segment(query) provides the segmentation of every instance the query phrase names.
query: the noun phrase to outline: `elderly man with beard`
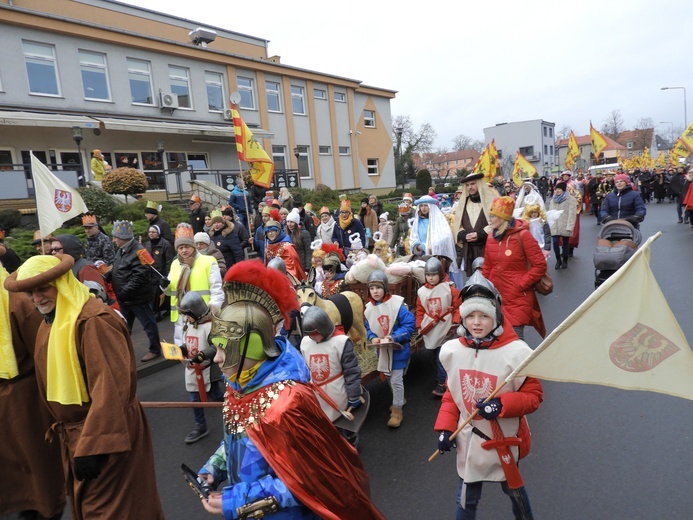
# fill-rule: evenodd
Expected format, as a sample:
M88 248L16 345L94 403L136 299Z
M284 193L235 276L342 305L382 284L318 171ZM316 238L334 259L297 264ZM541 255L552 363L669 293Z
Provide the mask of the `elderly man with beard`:
M74 260L68 255L50 256L33 256L5 281L4 286L9 292L29 294L35 306L44 318L37 332L34 357L39 393L54 422L49 434L53 441L61 445L63 471L72 518L76 520L96 518L135 518L164 519L157 489L151 436L146 416L136 396L137 376L133 348L125 322L111 309L99 300L90 296L89 289L75 278L71 270Z
M454 214L452 228L458 250L457 260L467 276L471 276L473 269L472 265L475 258L484 257L484 252L487 236L490 231L489 220L492 200L497 196L494 189L489 187L483 180L483 174L477 174L470 174L461 179L462 183L460 187L461 194Z

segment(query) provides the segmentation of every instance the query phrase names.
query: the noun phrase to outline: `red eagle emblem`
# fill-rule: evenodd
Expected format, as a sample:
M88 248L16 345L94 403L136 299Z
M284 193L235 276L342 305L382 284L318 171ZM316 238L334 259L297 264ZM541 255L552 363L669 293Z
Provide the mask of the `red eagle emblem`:
M440 316L442 313L442 301L440 297L432 297L427 300L427 313L431 316Z
M185 341L189 359L192 359L198 354L199 350L199 341L198 337L194 336L186 336Z
M484 399L490 395L497 386L497 375L471 370L459 370L461 393L466 411L471 414L476 408L475 404L481 399Z
M644 372L652 369L680 350L675 344L655 330L638 322L633 328L623 334L612 343L609 350L609 355L613 364L623 370L630 372Z
M327 380L330 374L330 364L328 355L324 354L312 354L309 358L309 368L312 380L316 383L321 383Z
M382 315L377 318L377 320L382 329L383 335L384 336L388 335L390 331L390 320L388 315Z
M54 205L59 211L64 213L69 212L72 208L72 193L68 191L55 189L54 198Z

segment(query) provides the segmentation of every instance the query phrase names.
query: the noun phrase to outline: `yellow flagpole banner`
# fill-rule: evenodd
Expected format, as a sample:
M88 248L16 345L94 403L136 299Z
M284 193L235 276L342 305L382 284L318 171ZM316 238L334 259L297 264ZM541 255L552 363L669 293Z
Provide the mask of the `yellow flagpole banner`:
M255 184L266 188L270 188L274 172L274 164L260 144L255 138L250 130L242 119L236 105L232 104L232 114L238 157L249 164L249 172Z
M573 131L571 130L568 141L568 151L566 156L565 165L567 169L572 169L575 164L576 159L581 156L580 150L575 136Z
M489 147L491 146L487 145L483 151L473 169L472 173L482 173L484 176L484 182L492 182L493 178L495 175L495 171L492 171L491 164Z
M495 142L493 138L489 148L489 152L490 162L492 173L492 178L499 174L500 167L500 160L498 151Z
M590 135L592 151L595 161L598 160L603 150L607 147L607 143L606 138L593 127L590 121Z
M683 139L679 137L672 148L669 153L670 164L675 166L679 166L679 159L681 158L685 159L691 153L691 149L687 145Z
M506 380L522 376L532 376L549 380L602 385L624 389L658 392L693 400L693 353L650 268L650 249L652 242L661 236L659 232L647 240L628 262L610 277L546 338L541 344Z
M62 181L31 153L32 175L35 189L39 227L42 236L46 236L61 227L63 223L83 213L87 213L88 209L77 189L69 186Z
M515 185L519 188L522 184L525 177L535 177L538 173L536 167L529 162L523 154L518 151L516 154L516 158L513 170L512 178Z
M681 138L686 144L690 150L693 150L693 123L691 123L689 127L684 131L681 137Z

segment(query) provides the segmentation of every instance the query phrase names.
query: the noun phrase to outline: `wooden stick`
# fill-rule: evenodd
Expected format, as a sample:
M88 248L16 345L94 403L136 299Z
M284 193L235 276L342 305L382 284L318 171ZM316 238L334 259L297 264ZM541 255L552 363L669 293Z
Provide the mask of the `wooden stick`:
M478 413L480 409L476 408L467 418L453 433L450 437L451 441L455 439L456 437L461 431ZM503 381L483 402L487 402L495 397L500 390L504 387L507 381ZM441 452L437 449L428 459L429 462L433 461Z
M142 408L221 408L224 403L222 402L141 402Z

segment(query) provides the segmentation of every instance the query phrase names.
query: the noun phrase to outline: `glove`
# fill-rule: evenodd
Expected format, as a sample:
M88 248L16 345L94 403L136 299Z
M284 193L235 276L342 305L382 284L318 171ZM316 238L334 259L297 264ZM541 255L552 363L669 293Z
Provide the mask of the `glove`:
M601 223L604 224L614 219L610 216L607 216L602 219Z
M187 358L188 356L188 354L187 347L182 345L179 347L184 358Z
M171 281L166 278L162 277L159 283L160 287L166 288L170 285Z
M452 432L445 430L440 432L438 440L438 449L441 454L445 452L457 447L455 440L450 440L450 436L452 435Z
M643 218L639 216L635 215L624 219L627 221L635 227L637 228L638 227L640 222L642 222Z
M502 404L500 398L494 398L487 402L480 400L477 402L476 406L479 410L479 415L488 420L495 419L501 412L502 408Z
M348 406L353 410L357 409L362 403L360 399L356 398L358 399L350 400L352 399L348 400Z
M101 468L109 455L105 454L103 455L96 455L79 457L75 457L73 463L73 469L76 479L80 481L96 479L100 474Z

